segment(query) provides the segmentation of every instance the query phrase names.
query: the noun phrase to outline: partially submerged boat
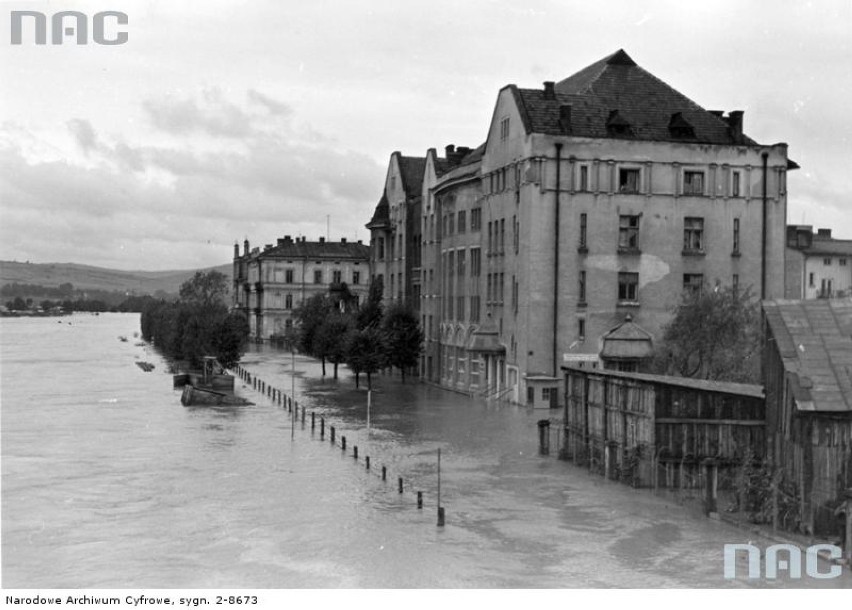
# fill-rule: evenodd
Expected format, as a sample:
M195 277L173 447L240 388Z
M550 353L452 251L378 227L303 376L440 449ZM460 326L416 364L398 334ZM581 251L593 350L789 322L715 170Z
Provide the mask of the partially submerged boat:
M176 389L182 387L181 403L185 406L246 405L254 404L249 401L234 394L234 376L227 374L226 369L213 357L203 357L202 371L192 371L174 375L173 382Z

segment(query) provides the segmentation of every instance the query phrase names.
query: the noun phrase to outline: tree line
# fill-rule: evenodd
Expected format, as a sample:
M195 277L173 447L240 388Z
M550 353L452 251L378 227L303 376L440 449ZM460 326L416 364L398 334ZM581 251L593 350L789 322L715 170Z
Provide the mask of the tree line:
M345 284L327 294L314 295L298 306L295 311L296 325L288 335L273 336L272 340L280 342L322 361L322 375L326 375L326 363L332 363L334 379L338 377L339 364L346 364L355 375L356 387L360 387L360 374L366 375L368 388L372 387L372 375L385 368L398 368L404 381L407 373L417 365L422 348L424 336L416 315L411 308L401 303L393 303L385 309L382 300L382 281L375 281L371 285L368 297L364 304L358 306Z
M194 368L200 367L204 356L214 356L226 368L234 366L240 359L245 350L249 329L248 323L243 314L229 311L226 301L228 289L228 278L218 271L206 272L197 272L194 277L183 284L177 301L153 300L147 301L142 312L140 324L143 339L151 342L168 357L177 361L184 361Z

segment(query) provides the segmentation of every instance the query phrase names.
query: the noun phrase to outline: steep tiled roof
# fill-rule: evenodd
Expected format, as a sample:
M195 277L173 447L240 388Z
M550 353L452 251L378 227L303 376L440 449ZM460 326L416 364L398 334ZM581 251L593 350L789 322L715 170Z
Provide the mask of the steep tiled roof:
M744 135L738 140L725 119L706 110L636 64L624 51L620 51L555 84L552 96L540 89L521 89L511 86L529 132L553 135L567 134L560 122L560 106L571 104L570 135L598 138L614 137L630 139L660 141L683 141L716 144L756 144ZM626 121L630 127L629 134L614 134L606 127L615 110L620 120ZM694 137L674 135L671 125L691 126Z
M399 162L403 185L403 189L408 197L420 196L422 192L422 184L426 161L425 157L410 157L399 155Z
M276 245L259 253L260 257L327 259L331 258L336 259L351 258L365 260L369 260L369 246L355 242L343 242L336 241L312 242L295 240Z
M384 226L389 225L389 203L385 193L383 192L382 196L375 209L373 217L366 226L368 228L378 228Z
M814 300L785 300L767 301L763 305L767 320L785 369L793 380L792 389L798 410L807 411L852 412L852 299L818 299Z

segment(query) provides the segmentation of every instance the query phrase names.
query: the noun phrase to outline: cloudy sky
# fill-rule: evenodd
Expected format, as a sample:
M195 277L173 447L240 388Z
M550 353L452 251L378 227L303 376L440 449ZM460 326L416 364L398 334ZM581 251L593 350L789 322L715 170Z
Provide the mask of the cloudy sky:
M365 226L379 197L389 155L396 149L413 156L450 143L475 147L484 140L498 89L508 83L537 88L544 80L558 80L623 47L637 63L706 108L745 111L745 133L762 143L788 142L790 156L803 167L789 176L789 222L832 227L836 236L852 239L852 198L849 194L852 81L852 0L788 1L562 1L207 0L0 0L0 78L5 85L0 96L0 260L83 263L114 268L156 270L204 267L229 262L235 240L261 245L285 234L342 238L369 240ZM129 15L127 45L10 45L10 11L121 10Z

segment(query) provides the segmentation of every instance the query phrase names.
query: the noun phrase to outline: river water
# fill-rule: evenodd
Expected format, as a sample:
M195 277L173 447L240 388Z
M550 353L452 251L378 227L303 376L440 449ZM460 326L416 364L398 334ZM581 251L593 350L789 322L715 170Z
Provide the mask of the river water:
M850 586L849 572L839 579L801 582L723 580L722 544L746 542L755 535L693 515L644 491L606 482L555 458L539 455L536 422L543 413L506 405L490 405L408 380L382 376L374 380L370 432L366 428L366 394L343 368L339 380L321 377L318 362L296 356L294 377L290 355L265 347L252 348L242 365L268 384L289 394L292 382L308 417L293 430L287 409L238 380L238 392L256 403L251 407L183 408L162 357L138 339L139 317L132 314L75 315L61 318L5 319L0 322L2 422L2 575L4 588L466 588ZM446 527L436 527L437 450L441 449L441 500L446 512ZM319 438L319 417L336 428L337 444ZM138 360L156 365L150 373L135 365ZM424 508L416 508L417 490L424 493ZM312 433L309 413L316 413L317 428ZM347 436L347 451L340 449L340 435Z

